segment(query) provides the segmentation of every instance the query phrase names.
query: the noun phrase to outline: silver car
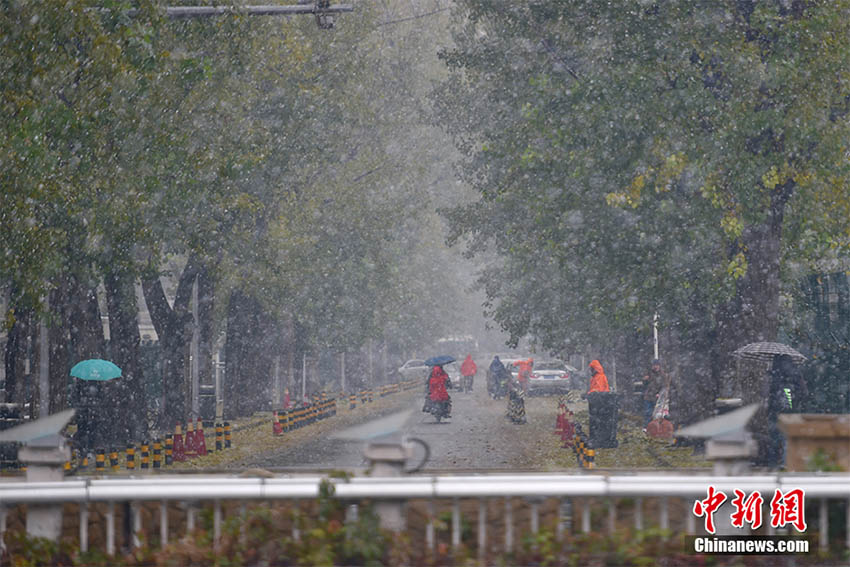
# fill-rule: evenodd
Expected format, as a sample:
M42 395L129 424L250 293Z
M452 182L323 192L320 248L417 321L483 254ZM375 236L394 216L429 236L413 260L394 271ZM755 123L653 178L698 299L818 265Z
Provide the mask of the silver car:
M406 380L413 379L426 379L429 375L432 367L424 365L424 360L420 359L411 359L404 363L398 370L399 374Z
M529 379L529 393L567 393L571 388L571 376L578 371L559 360L547 360L543 361L535 361Z

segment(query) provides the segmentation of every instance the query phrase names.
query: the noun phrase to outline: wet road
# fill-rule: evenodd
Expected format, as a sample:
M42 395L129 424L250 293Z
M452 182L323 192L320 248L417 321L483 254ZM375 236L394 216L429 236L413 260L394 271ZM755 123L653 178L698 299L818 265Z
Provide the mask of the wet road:
M460 471L541 470L539 450L554 426L556 400L552 398L529 398L526 403L528 423L523 425L514 424L505 417L506 400L492 400L487 394L483 373L476 376L473 392L467 393L451 390L453 409L451 419L437 423L434 417L421 411L424 397L412 391L394 407L383 411L385 415L409 408L413 410L404 428L404 436L420 438L430 446L431 455L422 472ZM363 456L364 443L329 438L325 436L312 436L309 441L268 453L254 456L242 465L272 469L307 470L338 469L354 471L365 469L368 464ZM411 461L420 460L420 449ZM370 420L381 416L371 415Z

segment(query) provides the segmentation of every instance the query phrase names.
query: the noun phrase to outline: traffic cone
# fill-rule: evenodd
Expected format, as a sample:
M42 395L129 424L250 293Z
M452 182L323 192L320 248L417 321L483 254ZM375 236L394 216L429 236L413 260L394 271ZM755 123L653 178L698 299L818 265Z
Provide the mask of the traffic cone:
M558 409L558 413L556 419L556 425L554 433L557 435L561 435L564 429L565 425L565 406L559 403Z
M207 452L205 441L205 437L203 429L203 425L202 421L200 417L197 418L196 435L195 433L196 441L196 448L198 456L206 456Z
M281 417L283 412L274 411L273 418L273 434L276 436L283 434L283 425Z
M185 455L187 459L194 459L197 455L197 441L192 420L190 419L187 423L187 429L184 446Z
M177 423L173 439L172 456L173 462L182 462L186 461L185 449L184 445L181 425Z

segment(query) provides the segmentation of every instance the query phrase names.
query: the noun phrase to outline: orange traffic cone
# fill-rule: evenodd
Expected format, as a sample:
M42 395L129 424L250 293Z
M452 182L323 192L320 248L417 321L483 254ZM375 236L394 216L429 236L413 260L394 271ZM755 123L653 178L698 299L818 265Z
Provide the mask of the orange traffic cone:
M185 452L186 458L191 459L198 455L197 448L197 441L192 420L190 419L187 423L187 429L185 441Z
M181 424L176 424L175 433L173 437L172 456L173 462L182 462L186 461L185 449L184 445Z

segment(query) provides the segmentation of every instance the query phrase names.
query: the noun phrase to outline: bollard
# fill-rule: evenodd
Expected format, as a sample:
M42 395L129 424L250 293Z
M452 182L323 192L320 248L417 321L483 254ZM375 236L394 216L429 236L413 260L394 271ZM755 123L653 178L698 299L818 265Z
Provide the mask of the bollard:
M165 451L165 465L170 467L173 463L173 438L172 434L166 434Z
M231 448L231 427L229 422L224 422L224 440L225 444L224 445L225 449L227 448Z
M146 440L142 442L141 449L141 469L146 470L150 468L149 442Z
M221 423L216 423L215 428L215 447L216 451L223 451L223 429Z
M160 438L155 438L153 445L153 469L160 469L162 465L162 442Z
M126 468L129 472L135 470L135 446L132 444L128 444L126 448Z
M356 403L356 395L352 393L349 397L349 409L355 409L357 404Z
M109 457L111 470L114 472L118 472L120 467L119 462L118 452L117 448L112 448L110 451Z
M173 462L185 462L186 460L184 445L183 441L182 428L180 424L177 424L173 438Z
M184 441L184 450L186 459L192 459L197 456L197 441L192 420L190 419L187 423L187 430Z
M203 428L203 424L202 420L199 416L197 419L196 431L195 435L196 441L196 451L198 456L206 456L207 452L205 440L205 436Z

